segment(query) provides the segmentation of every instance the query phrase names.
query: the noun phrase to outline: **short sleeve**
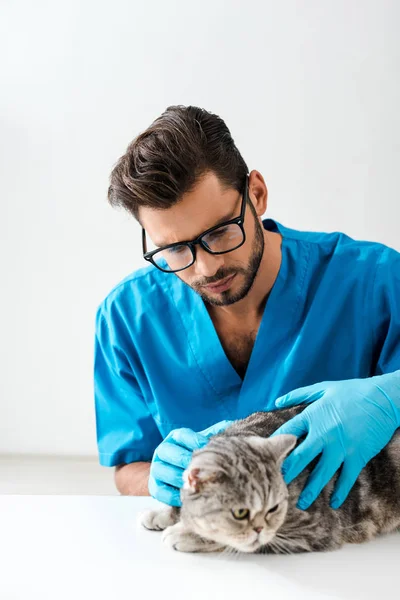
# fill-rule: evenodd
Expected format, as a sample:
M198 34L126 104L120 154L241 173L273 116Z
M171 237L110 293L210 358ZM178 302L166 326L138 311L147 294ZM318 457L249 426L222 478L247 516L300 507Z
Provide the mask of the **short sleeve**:
M376 360L376 375L391 373L400 369L400 254L391 248L384 247L380 256L377 266L373 290L374 301L373 306L374 314L371 318L375 324L374 332L375 336Z
M140 388L131 367L126 351L121 347L120 340L123 336L104 314L99 309L96 318L96 326L94 360L94 387L97 441L100 464L104 466L113 466L123 463L129 463L139 461L151 461L155 449L163 439L141 393Z

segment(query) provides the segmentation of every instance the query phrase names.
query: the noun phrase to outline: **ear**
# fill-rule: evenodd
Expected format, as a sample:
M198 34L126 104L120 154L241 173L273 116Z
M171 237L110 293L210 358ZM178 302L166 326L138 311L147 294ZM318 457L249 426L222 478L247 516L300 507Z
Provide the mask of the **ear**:
M278 463L282 462L284 459L295 446L297 442L297 437L290 434L281 434L268 438L264 438L260 436L251 436L247 439L252 443L253 446L260 448L265 448L272 452Z
M261 218L266 211L267 207L268 192L266 184L264 179L261 173L256 170L252 170L249 175L249 198L253 205L258 217Z
M198 493L202 491L204 487L211 483L218 481L223 475L217 472L215 472L205 469L190 467L183 473L183 479L184 483L183 488L194 493Z
M296 445L297 441L297 437L291 434L282 434L268 438L268 446L275 456L277 461L282 463L285 458Z

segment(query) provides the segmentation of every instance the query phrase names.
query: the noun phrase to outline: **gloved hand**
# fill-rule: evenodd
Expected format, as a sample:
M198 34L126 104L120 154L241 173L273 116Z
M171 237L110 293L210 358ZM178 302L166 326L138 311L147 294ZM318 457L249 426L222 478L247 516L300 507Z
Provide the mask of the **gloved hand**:
M303 470L319 453L323 453L317 465L311 474L297 504L298 508L304 510L310 506L343 463L343 468L331 497L331 507L336 509L343 503L364 466L388 444L396 429L400 427L400 371L364 379L355 379L322 383L298 389L276 400L276 407L282 408L305 403L311 404L299 414L279 428L273 435L288 433L299 437L308 436L289 456L283 464L284 481L288 484L300 474Z
M210 437L225 430L233 421L224 420L198 433L188 428L173 429L159 445L154 452L150 469L148 485L150 495L161 502L173 506L181 506L180 493L180 489L183 484L182 476L184 471L188 466L191 460L192 452L205 446L208 442Z

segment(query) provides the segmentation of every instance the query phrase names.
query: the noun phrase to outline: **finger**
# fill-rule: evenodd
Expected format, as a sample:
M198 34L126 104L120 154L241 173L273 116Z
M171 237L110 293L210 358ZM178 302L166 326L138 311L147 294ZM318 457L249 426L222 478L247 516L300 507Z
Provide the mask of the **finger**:
M182 469L186 469L191 461L192 455L192 451L182 447L172 442L164 441L157 450L156 459L160 460L166 463Z
M342 463L343 457L341 457L331 451L327 452L325 451L322 455L317 465L310 475L297 503L297 507L303 510L309 508L332 478Z
M304 411L297 415L285 423L274 432L270 437L277 435L284 434L289 434L294 435L297 437L302 437L308 433L309 429L309 424Z
M171 506L181 507L180 490L174 488L156 480L152 477L149 477L148 487L150 495L157 500Z
M222 432L226 430L229 425L233 423L233 421L225 420L224 420L204 430L199 432L199 434L207 437L208 438L213 435L215 435Z
M334 491L331 499L330 506L335 509L339 508L343 504L364 466L362 463L356 463L348 461L344 463L343 468L339 477L336 483Z
M194 450L201 448L209 442L208 438L188 428L179 428L181 429L176 429L171 432L164 441L172 441L181 446L193 451Z
M315 385L305 387L294 390L289 393L278 398L275 402L275 406L278 408L289 407L300 404L305 403L310 403L321 398L323 396L325 388L320 383Z
M152 463L151 469L152 473L152 477L159 481L179 489L183 486L183 474L184 470L177 467L171 466L171 465L159 460L157 460Z
M309 435L289 456L284 463L283 470L285 483L288 484L296 478L308 465L311 462L315 459L322 450L322 443L320 439L316 439Z

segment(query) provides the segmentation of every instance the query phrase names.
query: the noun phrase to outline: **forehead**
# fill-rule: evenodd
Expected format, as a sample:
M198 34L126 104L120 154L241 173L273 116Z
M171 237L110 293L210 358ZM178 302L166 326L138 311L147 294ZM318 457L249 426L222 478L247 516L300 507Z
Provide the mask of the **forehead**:
M147 234L156 245L160 246L181 241L194 239L204 231L224 220L239 216L238 202L240 195L235 189L224 187L214 173L206 173L192 190L184 195L181 200L170 208L165 210L152 209L147 207L139 207L139 219Z

